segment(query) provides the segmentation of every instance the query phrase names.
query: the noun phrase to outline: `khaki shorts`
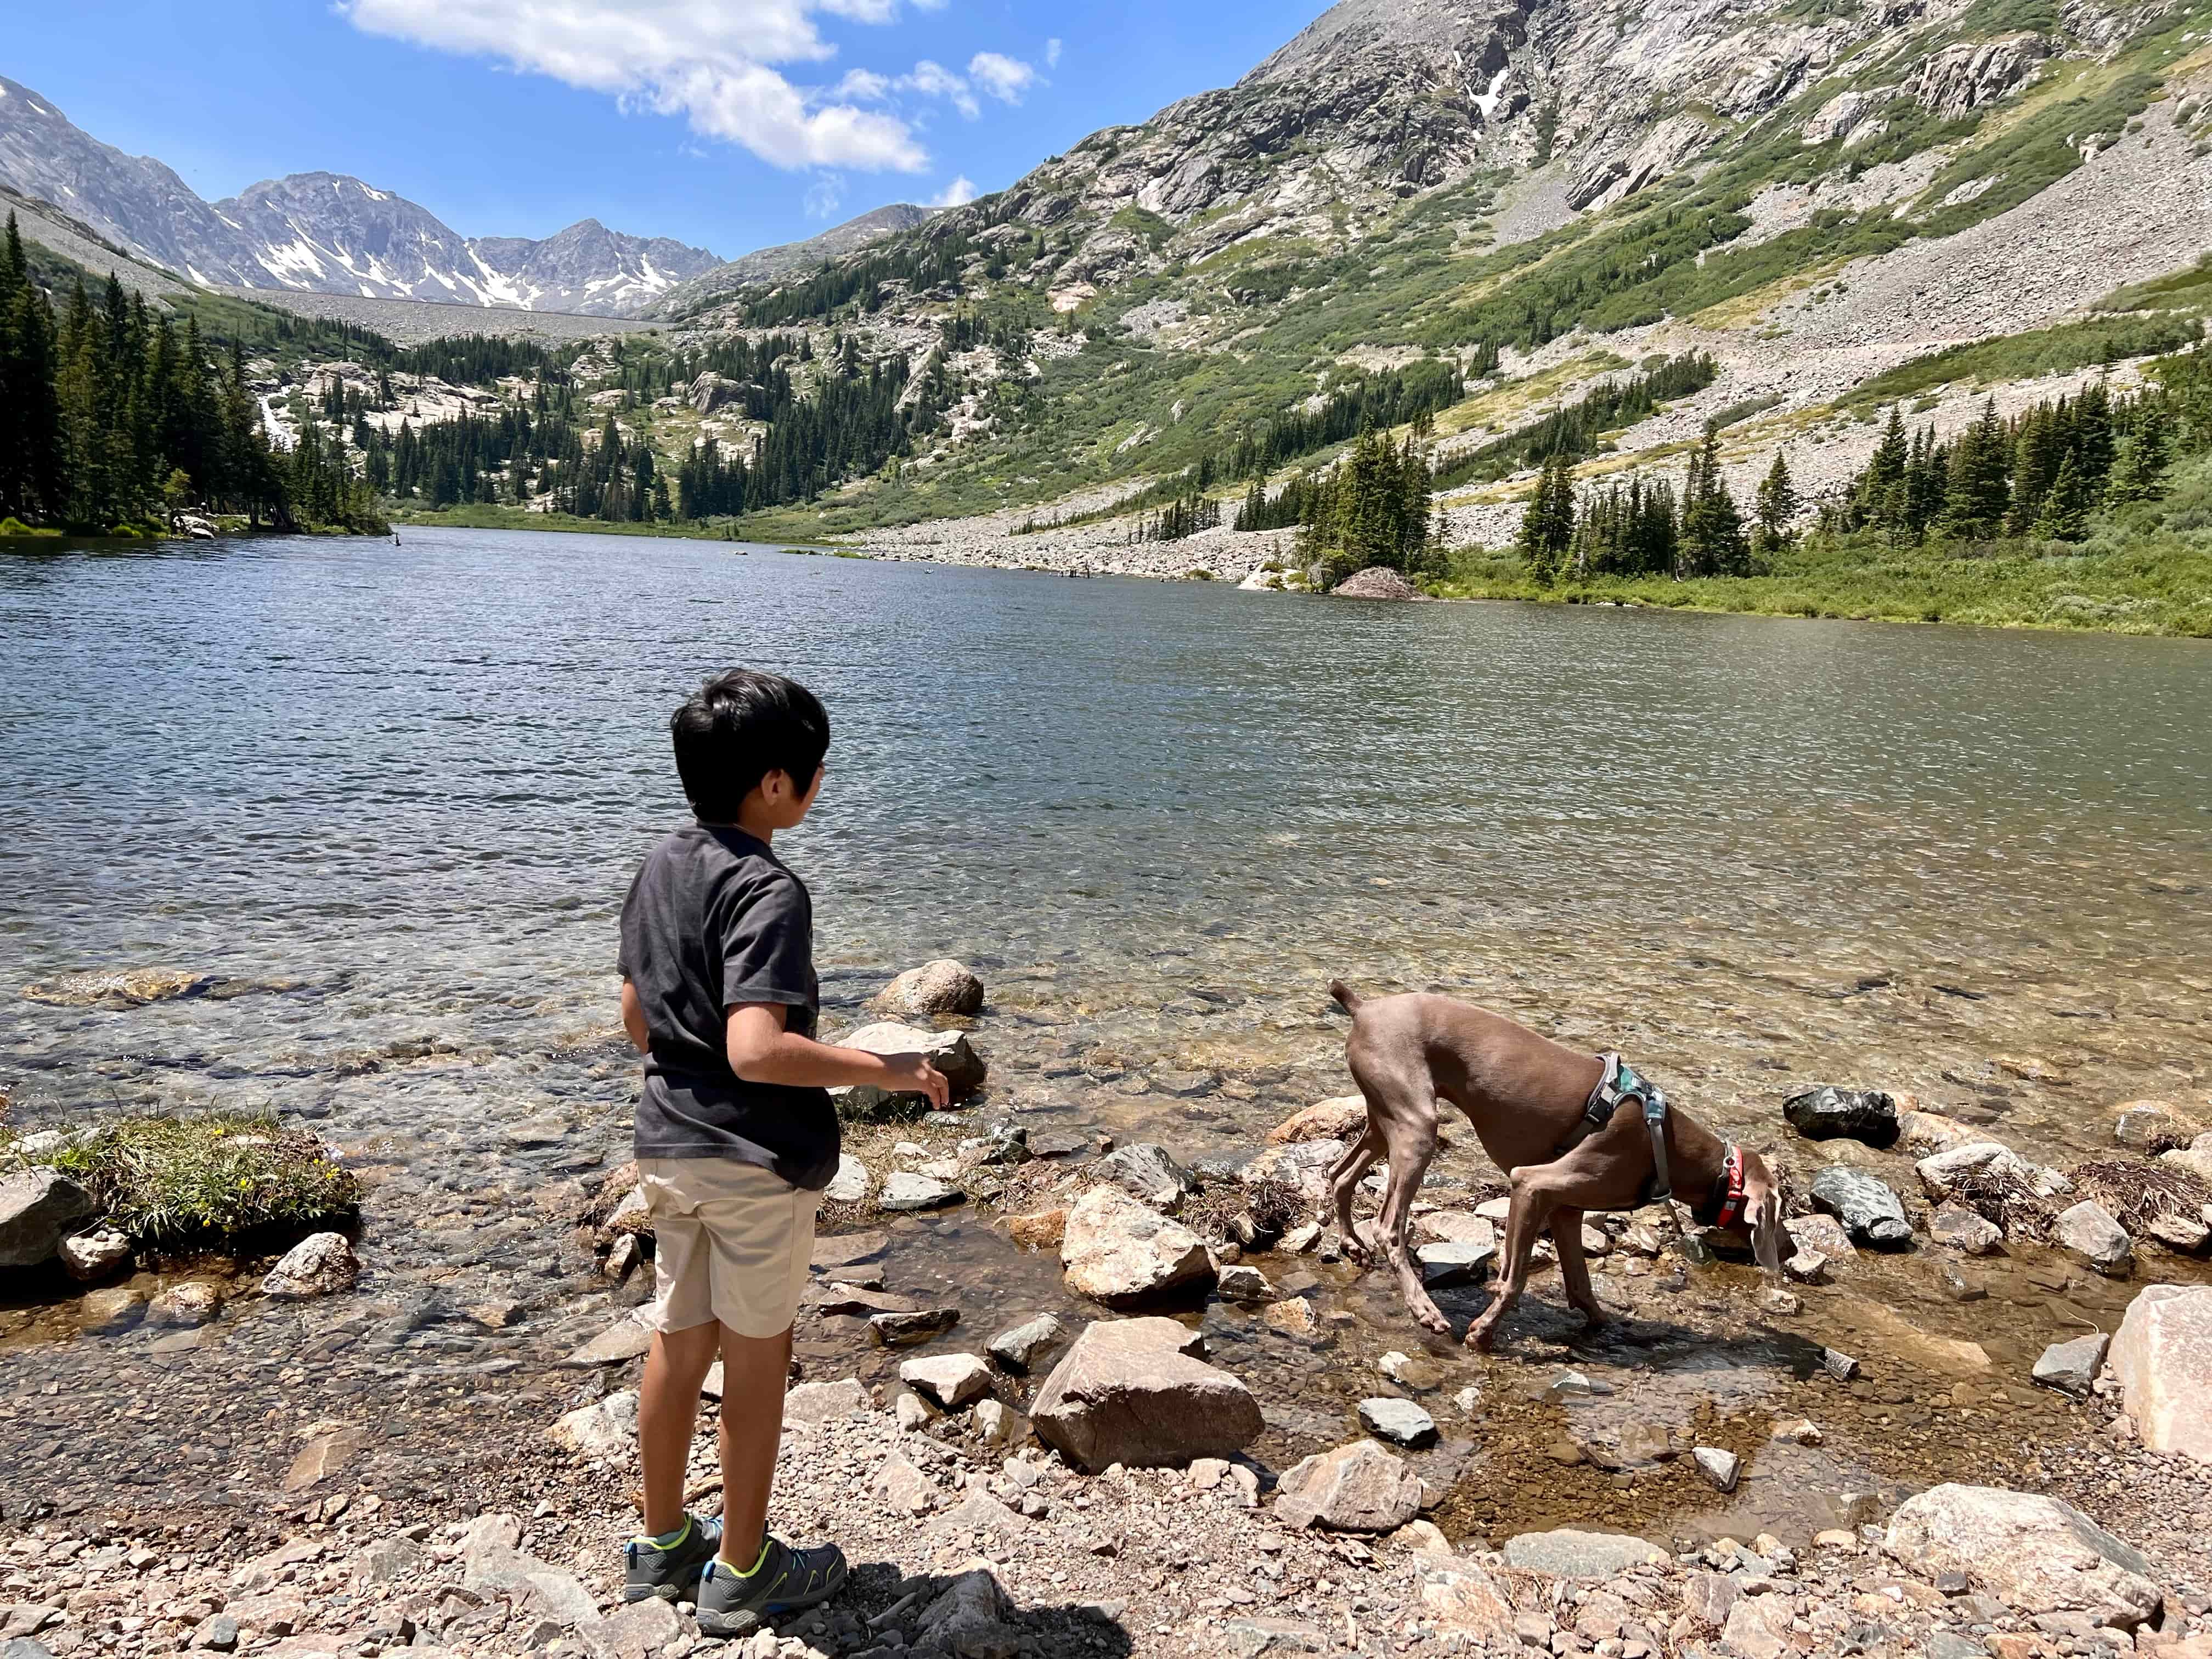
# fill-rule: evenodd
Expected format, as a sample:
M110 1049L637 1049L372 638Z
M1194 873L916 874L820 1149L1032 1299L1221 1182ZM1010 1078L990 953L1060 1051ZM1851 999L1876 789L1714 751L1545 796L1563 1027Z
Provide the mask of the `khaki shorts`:
M658 1331L681 1331L716 1320L744 1337L778 1336L793 1324L798 1299L807 1281L820 1194L795 1188L763 1168L730 1159L705 1158L693 1159L640 1158L638 1167L655 1234L656 1300L650 1322Z

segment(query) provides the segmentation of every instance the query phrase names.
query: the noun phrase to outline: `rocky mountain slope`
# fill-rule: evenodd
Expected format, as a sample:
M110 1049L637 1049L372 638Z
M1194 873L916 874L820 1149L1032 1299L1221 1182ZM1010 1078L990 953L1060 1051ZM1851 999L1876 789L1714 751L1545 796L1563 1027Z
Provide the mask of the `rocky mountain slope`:
M125 154L88 136L32 89L0 77L0 183L52 203L123 247L206 286L405 299L616 317L634 315L684 280L718 266L714 254L666 239L632 237L587 219L544 240L463 237L417 204L345 175L312 172L257 184L239 196L210 204L158 161Z
M2171 338L2203 308L2184 281L2122 303L2109 295L2184 270L2212 244L2211 56L2205 0L1751 0L1644 9L1604 0L1344 0L1232 87L1183 99L1141 124L1097 131L1004 190L843 258L850 280L780 297L751 289L689 319L700 331L804 320L914 357L980 323L994 343L951 358L970 390L921 464L850 488L823 520L930 556L1109 568L1170 559L1232 576L1267 554L1267 541L1218 532L1169 549L1129 550L1131 523L1097 508L1389 375L1462 371L1467 394L1436 414L1430 454L1441 465L1665 353L1710 352L1718 371L1708 389L1613 434L1584 478L1672 465L1706 418L1720 418L1729 480L1741 498L1778 447L1817 489L1859 462L1875 435L1876 377L1911 380L1916 420L1950 430L1992 391L2012 407L2068 386L2037 374L2127 370L2130 338ZM1475 479L1444 493L1457 536L1496 544L1510 528L1526 477ZM2020 342L1959 374L1900 368L1945 348L1990 338ZM1019 532L1081 515L1083 530ZM1291 464L1327 465L1326 445ZM1242 494L1215 469L1216 495Z
M681 283L654 301L644 314L678 319L727 300L740 289L808 273L825 261L835 259L912 228L929 218L933 210L907 203L878 207L811 238L757 250Z

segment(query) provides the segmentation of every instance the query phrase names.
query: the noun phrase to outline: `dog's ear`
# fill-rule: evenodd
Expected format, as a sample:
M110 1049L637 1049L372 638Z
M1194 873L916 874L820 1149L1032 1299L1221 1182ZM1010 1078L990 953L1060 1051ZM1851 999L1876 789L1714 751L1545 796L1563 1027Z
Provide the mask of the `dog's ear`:
M1747 1173L1747 1186L1751 1217L1753 1252L1760 1267L1771 1279L1779 1279L1782 1274L1783 1200L1778 1181L1769 1166L1755 1154L1746 1155L1752 1166Z

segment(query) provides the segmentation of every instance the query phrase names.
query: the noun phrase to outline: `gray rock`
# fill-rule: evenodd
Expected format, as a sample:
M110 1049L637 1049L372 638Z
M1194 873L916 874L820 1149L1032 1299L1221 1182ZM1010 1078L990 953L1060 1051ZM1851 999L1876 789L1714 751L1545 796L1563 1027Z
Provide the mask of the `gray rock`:
M2081 1400L2088 1397L2112 1340L2103 1333L2094 1334L2047 1346L2032 1370L2033 1381Z
M1111 1183L1142 1203L1164 1212L1172 1212L1194 1185L1187 1172L1163 1148L1153 1143L1134 1143L1120 1148L1095 1162L1089 1172L1095 1179Z
M1437 1427L1429 1413L1411 1401L1385 1396L1365 1399L1358 1404L1358 1414L1361 1427L1378 1438L1399 1445L1412 1447L1425 1444L1437 1437Z
M1276 1515L1293 1528L1316 1525L1333 1529L1379 1533L1395 1530L1413 1518L1422 1501L1422 1483L1407 1463L1373 1440L1363 1440L1301 1460L1280 1476L1275 1503Z
M1240 1379L1177 1351L1165 1327L1189 1334L1171 1320L1100 1321L1087 1327L1047 1379L1030 1410L1038 1435L1078 1467L1093 1472L1116 1462L1133 1467L1181 1466L1197 1457L1231 1455L1255 1440L1264 1427L1258 1403Z
M1813 1139L1850 1138L1881 1150L1892 1146L1899 1138L1899 1111L1892 1097L1881 1090L1848 1089L1825 1085L1790 1097L1783 1106L1786 1118L1802 1135Z
M902 1513L918 1514L925 1512L934 1504L938 1492L933 1483L903 1455L894 1454L884 1459L871 1480L871 1491L883 1498L890 1508Z
M960 1319L960 1310L950 1306L904 1311L885 1311L871 1315L868 1321L871 1341L878 1346L899 1346L926 1340L951 1328Z
M985 995L985 984L960 962L940 958L899 974L887 988L872 999L872 1006L886 1014L905 1018L935 1019L950 1017L972 1017L981 1012Z
M1223 1626L1218 1639L1221 1652L1231 1659L1262 1659L1263 1656L1299 1654L1323 1655L1332 1651L1333 1644L1328 1635L1312 1625L1285 1619L1255 1615L1231 1618Z
M1248 1264L1239 1263L1219 1268L1217 1274L1217 1291L1225 1300L1242 1303L1260 1303L1273 1299L1275 1293L1272 1284L1259 1269Z
M2112 1214L2094 1201L2085 1200L2062 1212L2053 1222L2052 1235L2057 1243L2088 1262L2098 1272L2112 1276L2124 1276L2132 1268L2133 1260L2130 1237Z
M526 1557L531 1561L531 1570L525 1573L516 1599L528 1610L536 1613L560 1626L573 1629L598 1620L600 1612L593 1596L573 1573Z
M1442 1289L1477 1281L1496 1259L1498 1252L1494 1245L1439 1241L1418 1246L1413 1254L1425 1285Z
M642 1310L623 1315L600 1334L572 1351L560 1363L564 1366L580 1369L623 1363L644 1355L650 1348L653 1333Z
M404 1534L395 1534L369 1545L353 1559L356 1578L371 1583L388 1583L415 1569L426 1557L422 1544Z
M260 1284L263 1295L279 1299L304 1299L339 1293L352 1288L359 1275L360 1265L348 1240L340 1233L325 1231L310 1235L285 1255Z
M2097 1624L2130 1631L2158 1617L2165 1601L2148 1559L2071 1506L2047 1495L1948 1484L1914 1495L1899 1507L1887 1528L1884 1547L1891 1555L1930 1577L1954 1571L1967 1574L2013 1610L2028 1616L2085 1608Z
M1737 1455L1726 1449L1709 1447L1693 1448L1692 1457L1697 1466L1717 1491L1723 1493L1733 1492L1740 1478L1741 1461Z
M975 1406L974 1422L977 1437L985 1446L994 1449L1018 1445L1028 1438L1033 1428L1030 1418L994 1398L984 1398Z
M1211 1257L1198 1236L1112 1186L1090 1188L1070 1210L1061 1247L1065 1281L1070 1290L1113 1306L1124 1306L1210 1283L1214 1273Z
M2150 1155L2190 1144L2199 1131L2194 1123L2159 1102L2140 1101L2120 1107L2114 1122L2114 1140L2119 1146Z
M1911 1243L1911 1231L1896 1193L1877 1177L1846 1165L1831 1164L1816 1172L1811 1185L1810 1199L1816 1207L1837 1218L1855 1242L1882 1249L1902 1248Z
M942 1207L965 1202L966 1194L958 1184L939 1177L901 1170L887 1176L877 1198L881 1208L896 1212L911 1212Z
M1559 1578L1609 1579L1639 1565L1662 1565L1672 1559L1668 1553L1640 1537L1559 1528L1547 1532L1522 1534L1508 1541L1503 1553L1506 1566Z
M652 1659L678 1643L695 1641L696 1632L671 1602L656 1595L619 1607L606 1617L580 1626L578 1632L597 1659Z
M1936 1207L1929 1218L1929 1235L1935 1242L1974 1255L1993 1255L2001 1246L2004 1237L2002 1230L1975 1211L1958 1204L1942 1204Z
M783 1420L787 1425L817 1426L824 1423L870 1415L875 1407L866 1387L856 1376L840 1379L802 1382L788 1388L784 1399Z
M824 1189L823 1196L827 1201L853 1203L865 1199L872 1183L871 1173L862 1161L848 1154L841 1153L838 1170Z
M981 1358L971 1354L951 1354L926 1357L903 1362L899 1370L900 1380L949 1411L959 1409L990 1394L992 1386L990 1369Z
M48 1166L36 1166L0 1177L0 1267L36 1267L54 1257L64 1238L94 1212L94 1201L82 1188Z
M636 1445L639 1396L635 1390L622 1390L563 1415L547 1433L557 1444L579 1455L596 1459L624 1459L634 1455Z
M962 1659L1012 1659L1023 1644L1022 1632L1009 1622L1012 1607L993 1571L987 1564L961 1573L918 1614L913 1645L916 1649L960 1656Z
M962 1031L951 1030L933 1032L896 1023L879 1023L866 1026L837 1040L840 1045L884 1056L922 1053L947 1079L950 1100L957 1103L981 1088L988 1074L987 1064ZM830 1091L842 1114L860 1117L921 1111L927 1107L926 1097L915 1093L887 1091L869 1085Z
M79 1304L80 1328L93 1334L114 1334L135 1326L143 1316L148 1298L144 1291L134 1286L125 1285L92 1291L82 1297Z
M997 1334L987 1343L987 1352L1005 1369L1018 1373L1029 1372L1042 1352L1066 1339L1066 1326L1054 1315L1047 1313Z

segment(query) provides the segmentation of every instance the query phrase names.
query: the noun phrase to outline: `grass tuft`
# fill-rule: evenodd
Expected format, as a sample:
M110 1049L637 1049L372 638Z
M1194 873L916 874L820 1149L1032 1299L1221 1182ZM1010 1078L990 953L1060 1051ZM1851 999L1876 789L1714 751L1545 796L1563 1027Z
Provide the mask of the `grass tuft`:
M304 1131L284 1129L271 1114L216 1113L205 1115L134 1117L107 1124L53 1155L51 1164L90 1193L105 1223L138 1243L168 1244L204 1234L232 1235L271 1226L292 1227L350 1217L357 1208L361 1189L357 1176L336 1162L320 1139Z

